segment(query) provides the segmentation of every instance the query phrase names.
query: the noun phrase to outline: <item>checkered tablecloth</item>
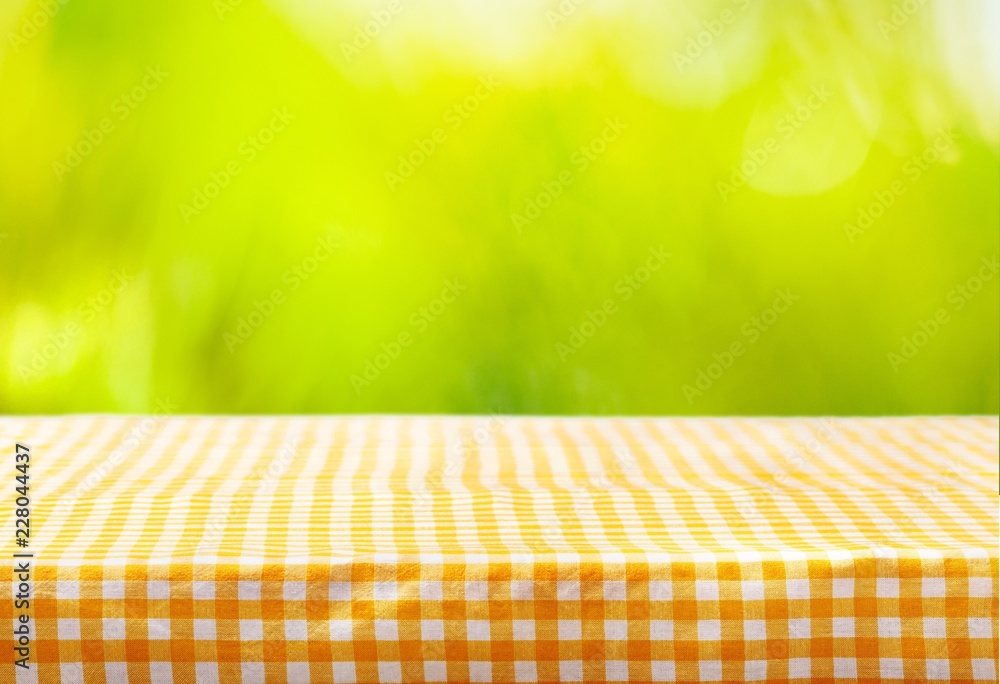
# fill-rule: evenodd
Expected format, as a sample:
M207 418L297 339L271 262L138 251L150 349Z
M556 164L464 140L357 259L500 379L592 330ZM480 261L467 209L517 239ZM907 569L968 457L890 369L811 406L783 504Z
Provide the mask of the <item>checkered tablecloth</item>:
M0 514L4 572L11 578L15 545L15 442L31 446L30 474L32 575L30 669L16 668L11 628L0 634L0 682L71 682L728 681L996 681L998 653L998 418L798 419L721 419L453 417L117 417L0 418L9 495ZM0 619L14 626L17 578L0 583Z

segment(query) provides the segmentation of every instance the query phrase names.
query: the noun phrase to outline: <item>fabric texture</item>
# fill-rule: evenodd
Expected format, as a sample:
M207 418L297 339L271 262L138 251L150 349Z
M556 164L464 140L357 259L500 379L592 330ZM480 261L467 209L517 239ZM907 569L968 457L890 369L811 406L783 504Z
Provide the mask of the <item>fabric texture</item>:
M31 669L15 668L11 655L0 659L0 682L127 682L676 681L997 681L998 652L998 418L724 419L461 417L160 417L0 418L11 476L1 563L11 578L15 552L32 552ZM14 442L30 446L30 547L14 545ZM0 620L12 625L16 583L0 582ZM15 645L9 629L0 634L0 650L9 655Z

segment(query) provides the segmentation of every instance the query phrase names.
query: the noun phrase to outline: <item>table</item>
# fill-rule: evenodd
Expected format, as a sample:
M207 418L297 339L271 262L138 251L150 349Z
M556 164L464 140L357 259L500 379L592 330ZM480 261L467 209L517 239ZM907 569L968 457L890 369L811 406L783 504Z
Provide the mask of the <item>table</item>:
M2 512L3 569L15 582L0 582L0 619L17 627L21 612L30 620L29 669L14 667L11 629L0 635L0 681L142 682L657 681L996 681L998 653L998 417L818 418L567 418L488 416L313 416L233 417L151 416L0 417L10 495ZM28 545L15 546L15 442L30 447ZM18 610L14 553L30 553L30 607Z

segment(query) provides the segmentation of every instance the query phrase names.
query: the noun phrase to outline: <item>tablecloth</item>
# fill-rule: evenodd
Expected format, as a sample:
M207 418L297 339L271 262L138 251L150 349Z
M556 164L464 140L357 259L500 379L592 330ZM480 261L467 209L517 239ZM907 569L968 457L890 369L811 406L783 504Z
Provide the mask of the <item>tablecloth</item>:
M0 417L9 495L0 514L7 581L0 583L0 619L17 629L22 612L30 623L28 668L15 666L18 633L0 634L0 681L50 682L751 681L996 681L998 655L998 421L996 417L821 418L611 418L359 416L218 417L154 416ZM17 513L17 443L30 450L27 513ZM30 553L30 606L17 608L19 553ZM30 515L30 539L17 546L17 518Z

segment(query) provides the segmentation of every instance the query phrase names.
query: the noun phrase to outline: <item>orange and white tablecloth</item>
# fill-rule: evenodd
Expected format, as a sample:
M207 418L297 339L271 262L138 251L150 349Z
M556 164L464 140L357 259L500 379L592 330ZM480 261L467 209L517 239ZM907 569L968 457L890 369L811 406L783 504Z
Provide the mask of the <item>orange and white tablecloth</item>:
M0 417L9 503L0 512L5 581L0 584L0 619L16 628L25 611L31 624L28 668L14 666L16 635L8 628L0 636L0 682L227 682L886 681L996 682L998 655L998 418L724 419L461 417ZM15 443L30 447L30 540L26 547L15 546ZM31 552L30 608L15 608L19 585L13 553Z

